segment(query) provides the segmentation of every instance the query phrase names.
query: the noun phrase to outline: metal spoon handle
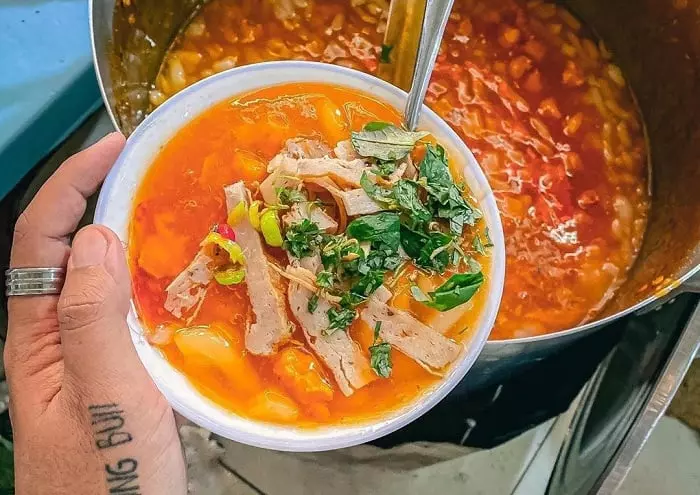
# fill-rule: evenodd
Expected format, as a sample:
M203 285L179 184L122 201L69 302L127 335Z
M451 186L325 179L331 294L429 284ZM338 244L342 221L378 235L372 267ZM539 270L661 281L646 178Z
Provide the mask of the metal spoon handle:
M410 130L414 130L418 123L422 106L447 22L453 6L454 0L427 0L425 12L411 88L409 92L404 114L405 126Z

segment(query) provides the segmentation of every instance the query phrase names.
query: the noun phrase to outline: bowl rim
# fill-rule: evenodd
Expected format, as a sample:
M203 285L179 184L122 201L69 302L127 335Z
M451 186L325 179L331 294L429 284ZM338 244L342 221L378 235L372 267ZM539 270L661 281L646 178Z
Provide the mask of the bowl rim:
M443 136L440 141L450 154L463 154L463 169L471 190L482 192L478 200L494 244L487 296L478 326L444 377L408 404L383 416L356 423L309 428L272 424L241 416L218 405L203 395L155 349L144 340L143 331L133 299L127 321L134 346L144 367L175 411L203 427L222 436L248 445L283 451L308 452L338 449L368 442L393 432L417 419L435 406L463 379L481 352L494 325L502 295L505 275L505 248L502 225L492 189L469 148L444 120L424 104L419 125ZM126 219L126 233L116 232L125 244L128 240L128 229L133 213L133 195L140 185L145 171L150 168L153 158L171 138L198 116L225 100L263 88L294 82L321 82L348 88L374 96L371 87L395 100L406 101L406 92L374 76L352 69L318 62L298 61L275 61L254 64L231 69L199 81L174 95L148 115L129 137L123 150L107 177L100 192L95 211L95 222L112 228L115 222L109 218L111 214ZM193 115L185 109L180 121L169 134L164 131L158 136L157 123L179 108L184 109L201 95L227 83L231 88L226 95L210 96L206 105ZM130 208L111 211L109 202L119 195L122 180L129 169L143 171L126 195L131 194ZM241 91L230 82L271 70L285 80L273 83L266 82ZM145 165L131 159L149 133L155 133L159 146L151 146L151 157ZM306 72L333 76L322 80L303 79ZM233 424L224 425L219 420L222 412ZM401 111L397 105L377 96L379 100Z

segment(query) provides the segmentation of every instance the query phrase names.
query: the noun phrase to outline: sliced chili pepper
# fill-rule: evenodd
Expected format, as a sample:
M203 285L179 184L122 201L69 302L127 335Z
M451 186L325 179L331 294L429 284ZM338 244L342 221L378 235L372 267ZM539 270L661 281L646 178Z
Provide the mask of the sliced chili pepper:
M232 241L236 241L236 236L234 230L226 223L221 223L215 226L214 231L222 235L223 237Z
M249 209L249 219L250 223L253 227L255 229L259 231L260 229L260 222L261 218L260 211L261 201L253 201Z
M276 211L273 210L269 210L260 216L260 229L267 244L273 247L281 247L283 243L283 239L278 217Z
M229 269L221 270L214 273L214 277L217 282L222 285L227 286L239 284L245 279L246 270L240 269L231 268Z
M228 216L227 222L231 226L235 226L247 215L248 211L246 203L243 201L241 201L232 209Z
M199 246L204 246L210 244L215 244L224 250L229 254L230 258L233 263L242 264L245 262L245 258L239 245L235 242L226 238L219 233L215 232L210 232Z

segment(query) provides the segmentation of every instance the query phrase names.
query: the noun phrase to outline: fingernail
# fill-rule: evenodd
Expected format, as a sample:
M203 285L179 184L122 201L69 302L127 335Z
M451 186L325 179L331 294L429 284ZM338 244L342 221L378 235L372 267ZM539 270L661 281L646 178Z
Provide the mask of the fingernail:
M99 229L93 226L88 226L80 231L75 237L71 248L70 261L70 266L76 268L91 266L102 265L106 257L109 245L107 239Z

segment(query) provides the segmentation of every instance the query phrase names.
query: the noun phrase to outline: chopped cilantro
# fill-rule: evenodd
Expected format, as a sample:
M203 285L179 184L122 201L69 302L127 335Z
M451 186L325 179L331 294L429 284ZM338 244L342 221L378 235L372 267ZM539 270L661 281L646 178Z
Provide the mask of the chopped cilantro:
M323 241L323 235L317 224L307 219L303 220L290 226L285 233L285 239L283 245L284 249L297 258L303 258L312 255L316 249Z
M429 222L432 217L431 213L423 204L419 196L419 187L415 182L407 180L399 180L394 186L392 192L395 200L402 211L406 214L413 224L420 224Z
M484 244L482 242L480 237L478 233L474 236L472 243L472 245L474 249L478 254L482 255L486 255L486 252Z
M313 314L316 310L318 307L319 298L318 294L313 294L309 299L307 304L307 308L308 312Z
M489 247L494 247L493 241L492 240L490 236L489 228L487 226L485 229L484 235L486 240L486 244L485 242L484 247L491 248Z
M376 321L374 329L374 340L375 344L376 342L379 338L379 335L381 330L381 326L382 322L380 321Z
M291 205L295 203L306 202L307 198L302 192L297 189L295 189L284 187L280 187L275 189L276 194L279 202L284 205Z
M381 160L377 160L377 162L373 168L372 167L372 172L379 176L386 177L392 174L396 169L396 162L391 160L387 161Z
M391 345L385 342L381 343L380 342L381 321L376 321L374 329L374 338L373 345L369 347L370 357L370 365L377 375L382 378L389 378L392 370L391 354Z
M427 145L425 157L421 162L419 172L421 181L429 195L429 204L436 217L448 220L450 224L450 231L457 235L461 235L465 224L472 227L482 215L480 211L469 204L462 195L460 190L454 183L450 174L444 149L440 146Z
M412 229L405 225L401 225L401 244L404 250L416 265L439 273L443 273L453 259L451 252L453 241L453 236L437 231L433 231L425 233Z
M327 313L329 320L329 328L323 333L328 336L338 330L346 330L352 323L358 314L354 309L341 307L342 308L331 307Z
M380 203L389 209L393 209L397 206L396 201L393 197L392 190L386 189L371 181L366 171L364 172L360 181L360 185L370 198L379 203Z
M350 288L350 293L361 297L365 299L368 297L382 285L384 281L384 270L373 270L361 277L359 281Z
M316 280L316 284L319 288L326 289L326 290L331 289L334 283L334 277L332 273L328 271L320 271L317 275Z
M390 378L392 370L391 351L391 347L389 343L383 342L385 343L375 344L369 347L370 357L370 364L375 373L382 378Z

